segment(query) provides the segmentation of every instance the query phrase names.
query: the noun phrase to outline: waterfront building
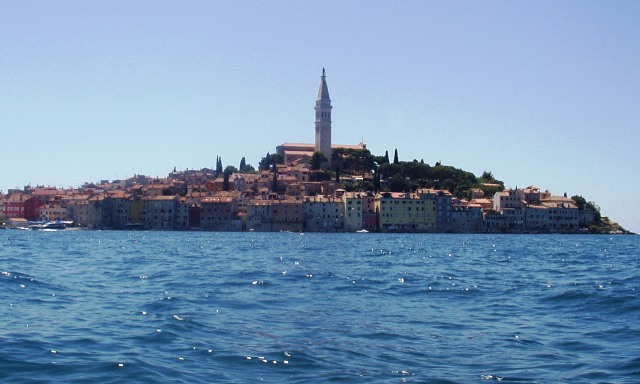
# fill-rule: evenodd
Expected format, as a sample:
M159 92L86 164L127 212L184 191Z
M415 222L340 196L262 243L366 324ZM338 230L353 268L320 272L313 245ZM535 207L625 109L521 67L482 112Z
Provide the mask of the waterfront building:
M465 203L458 203L452 205L451 224L450 228L452 232L461 233L473 233L482 232L484 229L482 210L482 206L479 204Z
M246 228L251 231L272 231L271 218L272 220L271 211L271 201L264 199L252 199L247 205Z
M29 221L36 221L40 220L40 213L39 209L45 205L46 200L44 196L34 196L32 195L24 200L24 215L23 217Z
M569 232L577 230L579 227L579 214L577 206L573 200L565 196L549 196L542 199L541 204L549 209L549 222L550 230L556 232Z
M304 204L303 200L286 198L288 199L279 199L271 201L271 212L272 218L271 223L272 227L272 231L284 231L301 232L304 228Z
M305 223L304 231L315 232L342 232L344 229L344 219L345 207L342 199L331 196L316 195L318 196L308 197L304 201Z
M178 230L185 230L189 229L190 219L190 208L192 204L189 198L185 197L178 197L176 204L175 229ZM198 224L196 227L199 227L199 222Z
M515 189L510 189L495 193L493 199L493 209L497 211L501 211L506 208L513 209L522 209L526 203L525 198L525 192L522 190L517 188Z
M446 190L420 189L417 192L421 200L433 201L432 212L435 212L435 230L441 232L447 232L451 230L452 214L453 209L452 206L452 194Z
M38 208L39 215L38 219L41 221L61 221L66 219L67 217L66 207L62 203L60 200L58 200L43 205Z
M25 202L26 196L21 192L9 194L5 202L4 209L4 216L7 218L24 218L25 208Z
M130 200L129 211L129 222L133 228L143 228L144 224L145 201L143 197L137 194L133 194Z
M201 207L200 228L203 230L226 231L241 230L241 224L236 215L236 207L237 199L231 195L215 195L217 196L203 198L200 202Z
M89 196L87 195L78 194L76 195L69 196L63 199L66 207L66 220L73 221L75 226L85 227L89 227Z
M175 218L177 203L177 196L154 196L144 198L144 212L143 210L144 226L145 229L160 230L171 230L175 228Z
M345 206L344 227L346 232L354 232L364 228L363 219L363 192L345 192L343 196Z
M7 195L1 194L0 195L0 221L6 219L5 212L5 208L7 200Z
M98 229L105 228L108 222L107 218L107 214L109 210L109 201L106 201L106 194L101 193L91 196L88 200L88 217L87 228Z
M551 227L549 217L549 208L545 206L540 204L536 205L530 204L525 209L525 226L527 230L532 231L540 231L544 232L549 231Z
M110 203L106 206L109 210L106 215L108 218L107 222L102 224L108 228L117 229L125 229L130 222L131 194L120 191L116 191L111 193L110 192L106 199Z
M419 194L406 193L396 192L398 193L389 192L378 195L376 202L376 209L378 213L379 230L383 231L416 232L435 231L437 223L435 212L435 199L423 199Z

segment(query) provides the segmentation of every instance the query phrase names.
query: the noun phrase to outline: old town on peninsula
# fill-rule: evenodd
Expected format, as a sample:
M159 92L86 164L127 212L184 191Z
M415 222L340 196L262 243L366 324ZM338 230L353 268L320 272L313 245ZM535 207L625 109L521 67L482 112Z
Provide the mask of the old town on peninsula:
M238 168L230 165L223 169L221 158L217 158L215 169L172 171L165 179L136 175L128 179L85 183L82 187L65 189L41 186L10 190L0 196L0 220L6 228L41 228L48 223L61 223L68 228L231 231L357 232L552 233L623 233L627 232L601 215L596 205L579 196L555 195L536 186L508 189L488 171L478 178L472 173L437 163L432 167L422 161L399 161L397 149L393 157L372 155L363 141L353 146L331 143L331 103L325 72L323 68L315 109L315 143L284 143L262 159L257 170L242 158Z

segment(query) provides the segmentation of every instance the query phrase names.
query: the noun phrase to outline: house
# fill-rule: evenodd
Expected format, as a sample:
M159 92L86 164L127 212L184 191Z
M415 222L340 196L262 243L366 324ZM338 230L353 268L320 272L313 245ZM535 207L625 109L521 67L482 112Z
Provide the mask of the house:
M241 229L241 224L236 214L237 199L231 195L216 195L212 197L207 197L200 200L201 213L200 214L200 229L212 231L229 231Z
M74 222L76 226L85 227L89 227L89 197L91 196L79 194L64 197L62 201L63 201L66 207L66 219Z
M345 231L350 232L354 232L364 228L363 217L363 193L359 192L344 192L343 198L345 206L344 227Z
M7 197L4 206L4 217L9 218L25 218L25 200L28 198L21 192L17 193L10 193Z
M284 231L301 232L304 228L304 203L301 199L288 198L284 199L271 200L271 223L273 231Z
M305 198L304 206L305 218L305 231L314 232L342 232L344 229L344 220L345 206L342 199L331 196L326 196L319 195Z
M29 224L28 222L29 221L24 218L7 218L5 221L6 227L15 229L16 228L27 228Z
M565 196L549 196L540 200L542 205L548 208L549 224L549 230L555 232L573 232L578 230L580 222L579 212L577 206L573 200Z
M44 205L39 208L39 221L62 221L66 219L66 206L59 200L56 201L53 201Z
M484 225L482 211L482 206L479 204L474 204L462 201L452 205L451 223L450 230L455 233L476 233L484 231Z
M144 198L144 212L143 210L144 226L145 229L165 230L171 230L175 228L175 219L177 203L177 196L154 196Z
M435 231L444 232L450 231L450 229L452 218L452 200L453 196L449 191L445 190L424 189L420 189L416 192L422 200L432 201L433 205L430 206L435 213L436 220L435 221Z
M435 231L437 224L437 218L435 214L435 199L422 199L419 194L405 193L383 193L376 198L376 209L378 212L378 220L380 231L420 232Z
M272 200L262 199L253 199L248 202L247 207L246 228L251 231L271 231L272 227L271 220L272 220L271 207Z

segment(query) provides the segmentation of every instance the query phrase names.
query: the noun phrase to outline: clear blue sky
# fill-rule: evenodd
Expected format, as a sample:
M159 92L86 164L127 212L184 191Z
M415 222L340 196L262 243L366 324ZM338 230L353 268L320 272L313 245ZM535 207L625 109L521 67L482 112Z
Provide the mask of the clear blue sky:
M0 190L38 184L68 187L102 179L117 179L139 174L165 176L173 169L213 167L218 154L225 165L238 165L243 155L253 165L282 142L313 142L314 103L323 66L326 70L333 107L333 141L352 145L364 138L374 155L398 149L400 160L422 159L432 165L437 161L479 174L488 169L510 187L535 185L558 194L579 194L601 206L603 214L640 233L639 131L640 115L640 1L322 1L17 1L0 1L0 135L2 144Z

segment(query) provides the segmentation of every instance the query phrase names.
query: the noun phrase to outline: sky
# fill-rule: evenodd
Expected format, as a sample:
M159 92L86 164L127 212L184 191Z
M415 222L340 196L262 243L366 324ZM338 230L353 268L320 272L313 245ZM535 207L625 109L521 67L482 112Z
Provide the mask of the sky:
M421 160L432 165L438 161L478 175L487 170L511 188L534 185L558 195L580 195L599 205L602 213L634 232L640 232L640 130L640 2L636 1L363 1L67 1L0 0L0 191L32 184L74 188L88 181L123 179L137 174L164 177L173 170L213 168L219 155L224 165L238 166L242 157L254 166L280 143L314 141L314 105L324 67L333 107L332 142L353 145L363 139L375 156L398 150L400 161Z

